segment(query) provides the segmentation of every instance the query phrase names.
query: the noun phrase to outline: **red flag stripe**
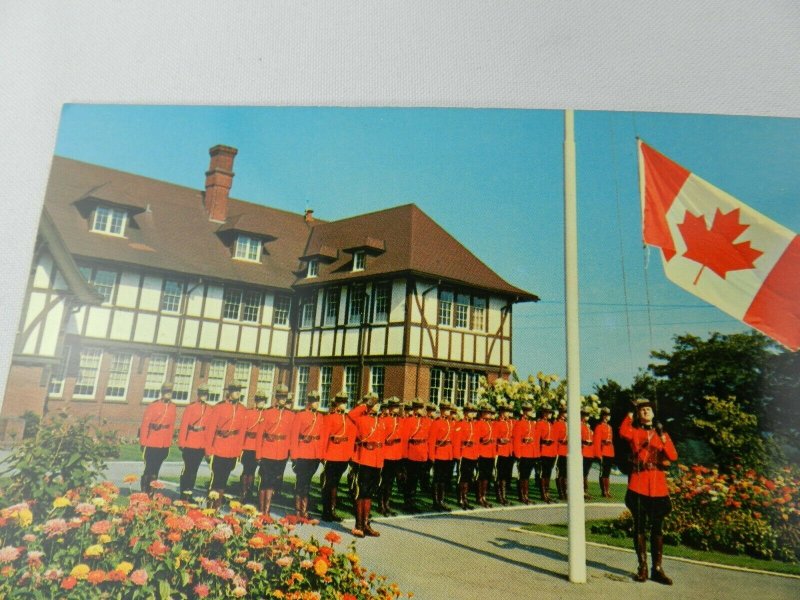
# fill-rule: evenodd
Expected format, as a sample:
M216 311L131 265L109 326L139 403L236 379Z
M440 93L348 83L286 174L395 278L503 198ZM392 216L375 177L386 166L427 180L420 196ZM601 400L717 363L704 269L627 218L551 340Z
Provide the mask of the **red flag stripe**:
M754 298L743 319L744 322L761 331L792 350L800 349L800 236L795 236L766 278Z
M661 248L667 262L677 253L668 225L666 215L676 197L691 173L686 169L666 157L640 141L640 146L644 166L645 190L644 188L645 199L643 210L644 223L643 230L645 243L657 246Z

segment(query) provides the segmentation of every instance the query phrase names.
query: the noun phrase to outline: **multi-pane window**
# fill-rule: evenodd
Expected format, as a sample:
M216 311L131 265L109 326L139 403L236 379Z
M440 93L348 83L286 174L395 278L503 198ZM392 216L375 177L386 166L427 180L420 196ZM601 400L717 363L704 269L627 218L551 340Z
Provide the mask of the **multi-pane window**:
M195 364L195 357L180 357L175 360L175 370L173 392L172 397L175 402L185 402L189 400L190 395L194 378Z
M241 385L242 386L241 393L241 400L246 403L248 397L252 364L250 362L240 361L235 362L233 381Z
M350 300L348 316L348 324L361 324L364 310L365 296L365 291L364 286L356 285L350 288Z
M106 399L117 400L124 400L127 394L127 390L130 377L131 363L132 355L129 353L121 353L119 354L112 354L108 380L105 395Z
M387 322L388 320L389 305L390 299L390 287L387 285L377 285L374 289L374 307L373 322Z
M306 277L309 278L313 278L318 276L318 260L310 260L308 263Z
M430 388L429 401L438 405L441 392L442 380L442 371L439 369L431 369L430 374Z
M332 325L336 325L338 318L339 303L340 297L340 292L339 288L331 288L326 291L325 307L324 320L324 325L328 326Z
M164 312L180 312L183 289L183 284L180 282L172 280L165 280L161 301L161 310Z
M485 329L485 318L486 298L478 297L473 298L472 315L472 329L482 331Z
M345 366L345 391L348 397L348 407L352 406L358 394L358 366Z
M63 356L61 361L58 365L54 366L52 372L48 386L48 396L54 398L59 398L63 396L64 385L71 348L69 347L65 347Z
M457 294L456 298L455 313L455 327L460 328L468 328L468 320L470 300L469 295L463 294Z
M226 370L227 362L222 359L213 359L209 365L207 380L207 384L209 391L209 400L213 402L219 402L222 398L225 382Z
M362 271L365 269L366 259L366 253L363 251L356 251L353 255L353 271Z
M333 368L330 366L322 366L320 369L320 406L324 408L328 407L331 395L332 381L332 374Z
M462 370L448 370L435 368L430 371L430 401L438 404L441 401L447 401L463 407L467 399L473 403L477 401L477 389L479 385L479 378L482 374L477 372Z
M143 395L144 400L155 400L159 398L161 393L161 387L165 381L167 370L167 356L162 354L156 354L149 357L148 364Z
M455 403L458 407L463 407L466 399L468 386L468 371L457 371L456 376Z
M471 404L472 403L476 403L478 398L477 397L477 392L479 385L479 379L482 374L475 372L469 372L469 391L468 391Z
M307 366L298 366L296 393L297 393L296 400L296 405L303 407L306 405L306 399L308 391L309 372L310 368Z
M447 370L443 372L442 385L442 391L441 400L452 403L453 399L453 395L455 382L455 374L452 370Z
M116 284L117 275L116 272L99 269L95 271L93 285L103 298L103 303L111 303L113 298L114 289Z
M240 234L237 239L235 247L235 251L234 258L256 262L260 261L261 255L261 244L260 240L246 235Z
M79 367L73 394L74 398L92 398L95 394L102 356L102 350L94 348L85 348L80 353Z
M265 394L269 398L273 397L272 396L275 366L273 364L261 362L258 367L257 390Z
M240 316L242 300L242 294L241 290L229 288L225 288L223 296L223 318L228 319L233 319L238 320Z
M384 390L385 368L382 366L373 366L370 370L370 391L378 395L381 400L384 396Z
M453 293L447 290L442 290L439 297L438 324L441 325L450 326L452 322L452 315Z
M103 206L98 206L95 210L91 229L95 232L103 233L120 236L124 236L125 225L127 220L127 214L124 210Z
M289 322L290 306L291 300L289 296L281 295L276 295L274 300L273 317L273 325L287 326Z
M315 304L313 297L311 298L305 298L301 300L300 325L301 328L310 328L314 326Z
M244 294L242 309L241 320L248 322L259 322L259 311L262 301L262 294L257 291L246 291Z

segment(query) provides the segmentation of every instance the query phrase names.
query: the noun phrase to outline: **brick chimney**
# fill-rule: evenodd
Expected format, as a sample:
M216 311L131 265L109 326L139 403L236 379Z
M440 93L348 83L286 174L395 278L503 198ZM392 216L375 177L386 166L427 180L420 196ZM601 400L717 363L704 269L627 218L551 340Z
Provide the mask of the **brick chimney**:
M204 205L211 221L223 222L227 219L228 200L233 178L233 164L234 158L238 152L236 148L222 145L216 145L209 150L210 162L209 169L206 174Z
M313 223L314 219L313 215L314 211L313 209L306 209L304 219L306 223Z

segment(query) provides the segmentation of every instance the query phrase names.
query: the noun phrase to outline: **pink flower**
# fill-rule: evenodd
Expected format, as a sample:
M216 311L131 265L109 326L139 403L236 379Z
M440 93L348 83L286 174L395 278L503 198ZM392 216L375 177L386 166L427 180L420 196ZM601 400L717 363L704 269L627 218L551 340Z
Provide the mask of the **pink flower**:
M146 584L148 580L148 576L147 572L143 569L139 569L132 572L130 576L130 581L136 585L142 586Z
M199 598L205 598L209 595L210 591L209 587L203 584L199 584L194 587L194 591Z
M96 511L95 506L89 503L79 503L75 508L75 512L83 516L92 516Z
M293 560L292 557L288 556L283 556L275 561L277 565L278 565L282 567L287 567L292 564Z
M112 523L107 520L103 520L95 522L91 525L90 530L93 533L99 535L106 534L110 531L112 527Z
M18 548L11 546L7 546L0 549L0 563L7 563L12 562L17 559L20 555L20 551Z
M154 489L162 489L166 486L163 482L156 480L157 481L153 481L150 483L150 487Z
M42 528L43 532L49 537L54 537L65 534L68 530L69 526L65 520L60 518L58 519L52 519L46 522L45 523Z

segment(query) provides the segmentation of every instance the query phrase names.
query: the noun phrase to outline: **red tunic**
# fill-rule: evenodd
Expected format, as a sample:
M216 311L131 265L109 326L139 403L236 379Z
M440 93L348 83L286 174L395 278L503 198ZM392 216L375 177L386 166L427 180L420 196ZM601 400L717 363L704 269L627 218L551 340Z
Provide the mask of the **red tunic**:
M139 434L140 444L145 447L162 448L167 448L171 446L175 426L176 414L176 407L171 401L165 402L160 400L149 405L145 410L142 423Z
M506 457L512 455L513 451L513 435L514 421L510 419L502 419L493 422L492 425L493 436L496 440L496 455Z
M595 454L596 458L609 457L614 457L613 433L613 429L608 423L600 422L595 427L593 439Z
M454 423L448 419L440 418L434 421L430 428L429 437L428 452L431 459L445 461L455 459L454 444L455 431Z
M202 402L193 402L184 410L181 421L178 439L178 446L181 448L200 449L205 447L206 433L206 429L214 408Z
M540 456L551 458L557 456L558 447L556 441L554 426L549 420L542 419L536 422L536 426L537 438L539 439L540 449Z
M376 415L367 414L364 410L360 416L357 415L354 420L357 432L357 445L354 460L357 464L378 468L382 468L384 463L384 453L383 446L387 436L388 432L385 427L385 423Z
M285 460L289 455L290 437L294 413L287 409L274 407L263 411L263 418L257 435L256 456L259 459Z
M404 458L407 450L407 445L402 435L402 423L400 417L390 415L381 418L387 431L387 437L384 446L384 460L400 460Z
M633 463L628 482L628 489L641 495L653 497L668 496L668 491L663 461L673 461L677 459L677 452L668 434L665 434L665 442L658 436L654 429L633 428L631 416L627 415L620 426L619 435L629 442L631 447Z
M414 415L406 418L403 424L403 435L408 444L407 457L409 460L417 462L424 462L428 460L428 441L431 424L430 418Z
M232 403L227 401L214 407L206 430L206 454L226 458L238 458L241 454L244 442L247 410L241 403L237 402Z
M582 444L581 448L583 458L595 458L595 454L593 440L593 434L591 429L587 423L581 422L581 436Z
M512 435L513 441L513 453L516 458L539 458L539 443L536 422L530 419L522 419L515 421Z
M293 420L290 436L290 454L293 459L319 459L322 455L322 441L323 415L311 410L304 410L296 414Z
M482 458L495 458L497 450L495 436L494 438L492 423L485 420L479 420L475 422L475 431L479 449L479 456Z
M567 456L568 452L567 433L567 425L566 421L559 419L552 425L552 432L553 438L556 442L558 456Z
M480 446L478 442L478 435L477 422L466 420L460 422L456 430L456 442L457 440L456 453L459 458L463 458L471 460L477 460L480 455Z
M250 408L247 413L243 450L250 450L255 451L257 446L257 441L258 431L264 418L265 410Z
M349 461L353 457L356 432L355 424L346 414L332 413L324 417L322 440L322 459L332 461Z

